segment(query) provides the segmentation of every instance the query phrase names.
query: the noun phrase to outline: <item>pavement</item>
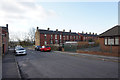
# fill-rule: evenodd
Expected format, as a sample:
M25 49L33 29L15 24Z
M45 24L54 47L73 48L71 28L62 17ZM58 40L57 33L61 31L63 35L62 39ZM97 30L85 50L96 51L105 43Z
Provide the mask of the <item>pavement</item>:
M0 56L0 79L2 79L2 56Z
M118 62L108 61L107 61L91 58L89 58L93 56L90 56L86 57L80 55L81 56L75 56L73 55L78 55L77 53L65 53L52 51L50 52L43 52L31 50L27 50L27 55L20 56L16 56L16 61L17 61L21 71L22 77L25 78L29 79L32 78L118 78Z
M87 58L88 57L92 59L98 59L106 61L119 62L120 62L120 57L115 57L107 56L97 55L87 54L81 53L77 53L73 52L75 53L71 52L65 52L59 51L55 51L53 52L59 53L72 55L72 56L85 57Z
M2 57L2 79L16 78L21 78L20 74L17 63L16 64L16 60L13 52L11 51L9 51L6 55Z

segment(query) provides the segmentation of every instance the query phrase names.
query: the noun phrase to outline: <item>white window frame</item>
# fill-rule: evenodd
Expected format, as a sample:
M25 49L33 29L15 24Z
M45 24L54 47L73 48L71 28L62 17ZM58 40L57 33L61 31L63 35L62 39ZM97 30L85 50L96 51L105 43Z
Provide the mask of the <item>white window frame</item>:
M47 35L45 34L44 33L44 38L47 39Z
M76 39L75 35L74 38L75 39Z
M69 36L67 36L67 40L69 40Z
M51 35L51 39L53 39L53 35Z
M119 37L115 37L115 45L119 45Z
M53 44L53 40L52 39L50 43Z
M60 39L62 39L62 35L60 35Z
M55 40L55 44L58 44L58 40Z
M104 44L107 45L108 45L108 39L106 38L104 38Z
M47 41L44 41L44 44L47 45Z
M55 36L55 39L57 39L57 33Z

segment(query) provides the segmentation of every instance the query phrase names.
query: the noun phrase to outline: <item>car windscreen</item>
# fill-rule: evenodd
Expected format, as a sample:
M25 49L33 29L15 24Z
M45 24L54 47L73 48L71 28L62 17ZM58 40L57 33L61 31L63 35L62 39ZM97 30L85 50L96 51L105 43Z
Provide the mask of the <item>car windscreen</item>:
M43 48L41 46L37 46L39 48Z
M16 49L19 50L24 50L24 48L18 48L20 49Z

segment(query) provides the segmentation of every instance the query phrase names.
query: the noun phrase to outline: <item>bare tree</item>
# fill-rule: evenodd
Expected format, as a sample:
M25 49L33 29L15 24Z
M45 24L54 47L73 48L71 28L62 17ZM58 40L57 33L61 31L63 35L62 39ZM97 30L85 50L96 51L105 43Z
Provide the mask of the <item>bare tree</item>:
M33 26L31 29L30 27L28 34L29 39L33 44L35 40L35 28Z

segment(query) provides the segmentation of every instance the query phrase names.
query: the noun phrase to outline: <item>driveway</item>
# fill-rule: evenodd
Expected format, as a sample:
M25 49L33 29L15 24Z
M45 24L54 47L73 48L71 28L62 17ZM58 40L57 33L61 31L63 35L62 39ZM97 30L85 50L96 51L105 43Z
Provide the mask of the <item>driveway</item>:
M29 54L22 56L16 56L16 59L18 62L21 72L23 78L118 78L118 62L107 61L96 59L91 58L87 57L76 56L69 54L65 54L57 52L43 52L31 50L27 50L27 53Z

